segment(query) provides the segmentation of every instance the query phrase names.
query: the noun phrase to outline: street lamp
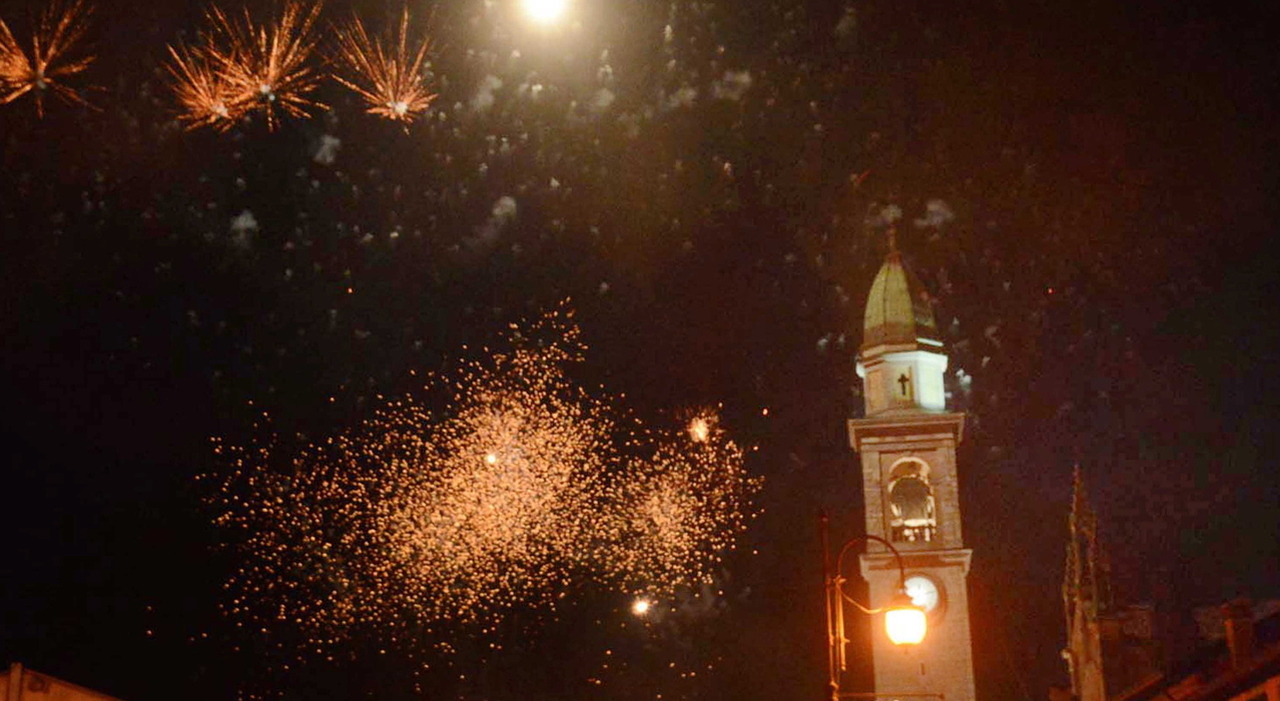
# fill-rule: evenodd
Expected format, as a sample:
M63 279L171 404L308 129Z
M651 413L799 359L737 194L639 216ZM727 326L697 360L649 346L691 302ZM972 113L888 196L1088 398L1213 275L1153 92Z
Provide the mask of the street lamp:
M927 621L924 609L914 604L905 589L905 569L900 553L890 542L878 536L867 534L849 539L841 546L834 571L829 567L828 518L825 512L821 516L821 535L828 644L829 687L832 701L841 700L840 679L847 666L844 612L844 602L849 602L867 615L884 614L886 634L895 645L916 645L923 640L927 631ZM883 544L894 555L899 571L899 589L886 606L875 610L864 606L843 591L844 578L842 574L844 559L852 547L871 540Z
M889 638L895 645L914 645L922 642L927 632L927 623L926 614L922 607L917 606L909 596L903 592L899 592L894 596L889 605L884 608L886 631Z

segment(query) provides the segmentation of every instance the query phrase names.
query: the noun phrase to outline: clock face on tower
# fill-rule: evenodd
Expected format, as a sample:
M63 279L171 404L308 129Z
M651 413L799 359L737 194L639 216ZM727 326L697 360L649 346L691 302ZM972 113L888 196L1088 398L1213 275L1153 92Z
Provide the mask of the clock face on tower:
M905 580L904 584L906 592L911 599L913 603L924 608L926 613L931 615L938 611L943 599L938 585L932 578L922 575L912 575Z

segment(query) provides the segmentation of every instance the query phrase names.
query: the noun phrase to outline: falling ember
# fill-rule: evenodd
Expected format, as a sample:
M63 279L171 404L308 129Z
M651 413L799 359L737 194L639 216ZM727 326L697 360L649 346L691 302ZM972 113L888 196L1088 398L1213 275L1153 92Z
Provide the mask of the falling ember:
M30 42L30 51L24 50L6 23L0 18L0 104L8 104L28 93L34 96L38 116L43 117L45 94L52 93L71 103L87 105L87 101L75 90L63 84L64 79L82 72L93 62L94 57L90 55L75 56L77 47L83 40L88 28L88 21L91 11L83 0L75 0L67 4L55 2L42 11Z
M287 627L300 631L311 648L322 647L358 628L372 626L380 636L408 641L439 622L478 623L486 630L516 607L553 611L569 592L588 585L639 595L632 611L648 610L653 598L710 581L725 551L732 549L750 517L750 500L759 484L745 473L742 451L710 427L703 442L688 441L685 428L655 433L617 414L618 398L596 396L570 380L567 370L582 355L577 330L562 312L513 330L508 349L433 377L426 391L438 413L409 400L388 404L357 429L288 454L287 469L277 469L279 448L219 449L232 468L211 500L244 565L229 584L228 614L253 621L255 628Z
M348 75L336 75L335 79L360 95L368 105L367 112L395 121L412 122L415 116L425 111L436 97L423 73L430 43L424 37L411 48L409 38L410 14L405 10L394 36L382 41L371 38L361 20L355 17L337 33L339 57Z

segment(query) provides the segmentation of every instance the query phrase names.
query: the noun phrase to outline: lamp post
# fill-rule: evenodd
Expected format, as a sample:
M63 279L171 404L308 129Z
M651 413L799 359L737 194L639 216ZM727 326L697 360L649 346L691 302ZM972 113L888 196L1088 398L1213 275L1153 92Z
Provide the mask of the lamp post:
M841 547L837 556L835 569L831 570L829 558L828 518L825 512L820 517L828 649L829 688L831 701L841 701L840 677L846 668L845 647L849 641L845 636L844 603L849 602L865 614L872 615L884 613L886 633L895 645L912 645L921 643L927 631L927 621L924 609L914 604L905 589L905 569L901 555L890 542L878 536L868 534L848 539ZM852 547L869 541L881 543L894 555L900 574L898 591L886 606L876 609L865 606L843 592L843 565L845 557Z

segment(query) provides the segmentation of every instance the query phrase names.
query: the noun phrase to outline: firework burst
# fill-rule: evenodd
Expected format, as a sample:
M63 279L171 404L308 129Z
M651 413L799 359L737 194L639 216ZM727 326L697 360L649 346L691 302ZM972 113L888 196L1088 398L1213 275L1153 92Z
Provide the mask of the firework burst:
M302 631L306 646L324 646L363 626L376 629L380 637L411 642L436 625L477 623L490 627L513 609L551 610L581 587L604 587L630 595L667 596L683 586L707 582L750 518L750 498L759 485L745 473L742 452L715 429L692 441L685 426L654 434L619 416L615 398L596 396L570 380L566 367L580 356L576 327L555 315L512 335L512 348L435 377L428 390L447 408L436 414L415 401L392 402L356 430L301 449L280 469L271 467L281 450L220 448L233 467L214 496L218 519L245 563L232 580L230 612L268 628L285 626ZM529 337L545 338L553 330L552 342L530 343Z
M77 49L87 33L91 8L82 0L75 0L69 3L54 2L41 13L31 39L29 51L24 50L6 23L0 18L0 104L7 104L29 93L33 94L38 115L43 118L45 93L55 94L70 103L89 105L79 92L63 84L64 80L85 70L94 61L94 56L82 53L77 56Z
M203 49L179 45L168 47L171 59L167 68L173 80L173 89L182 111L178 118L190 129L205 126L211 126L223 132L245 113L245 107L236 101L232 86Z
M367 104L367 112L395 121L412 122L416 116L428 108L436 96L431 90L423 71L429 48L429 42L425 37L411 48L409 40L410 15L407 9L403 12L396 35L381 41L371 38L361 20L355 17L337 32L338 58L347 75L334 75L335 79L361 96Z
M304 119L310 109L324 106L309 97L320 81L320 74L310 65L318 40L315 25L321 9L320 2L307 6L300 0L285 0L272 20L262 22L247 11L232 17L215 6L206 11L210 28L196 48L170 47L170 73L174 80L175 93L184 112L183 120L192 126L212 125L226 128L226 123L250 112L261 111L265 116L269 130L275 130L281 114Z
M744 531L751 513L748 501L760 485L743 470L744 453L718 429L718 417L707 410L696 414L682 430L672 430L651 439L656 447L651 458L636 463L616 497L620 536L611 559L627 590L657 599L670 596L678 586L713 582L713 567L720 563L722 555L733 548L737 535Z
M531 347L521 344L486 361L468 364L441 383L452 403L448 416L431 427L429 460L410 467L412 474L397 474L394 481L416 485L386 515L384 524L411 591L438 591L430 617L445 615L473 618L522 602L553 604L555 596L573 583L575 575L592 568L589 549L583 548L593 507L606 498L603 477L613 457L609 437L616 430L605 405L568 380L564 364L576 356L575 330L550 346Z

